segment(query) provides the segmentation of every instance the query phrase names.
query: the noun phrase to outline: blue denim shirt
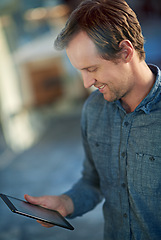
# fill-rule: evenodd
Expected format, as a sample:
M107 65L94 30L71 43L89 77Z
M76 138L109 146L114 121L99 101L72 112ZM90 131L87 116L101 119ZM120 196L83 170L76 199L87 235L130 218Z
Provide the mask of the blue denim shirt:
M82 132L85 155L84 166L81 179L75 184L71 190L66 193L73 199L75 210L71 217L79 216L92 209L104 198L103 212L105 220L104 239L109 240L161 240L161 78L160 71L155 65L150 65L151 70L156 74L156 81L151 91L148 95L139 105L134 112L127 114L118 101L110 103L103 99L103 95L98 91L93 92L85 103L82 114Z

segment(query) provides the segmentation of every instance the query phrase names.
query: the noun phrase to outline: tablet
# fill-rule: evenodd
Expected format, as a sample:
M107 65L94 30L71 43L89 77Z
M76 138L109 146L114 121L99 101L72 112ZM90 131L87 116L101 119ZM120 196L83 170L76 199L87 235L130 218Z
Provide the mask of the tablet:
M71 230L74 230L74 228L58 211L52 210L36 205L30 203L26 201L13 197L4 194L0 194L1 199L2 199L12 212L25 216L31 218L38 220L55 225L61 227Z

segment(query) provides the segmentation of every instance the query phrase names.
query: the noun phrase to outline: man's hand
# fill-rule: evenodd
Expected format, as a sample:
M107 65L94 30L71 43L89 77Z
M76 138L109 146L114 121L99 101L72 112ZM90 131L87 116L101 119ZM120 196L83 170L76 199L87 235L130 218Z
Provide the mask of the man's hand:
M26 194L24 196L25 200L33 204L39 205L45 208L46 208L58 211L61 215L65 217L70 214L72 214L74 210L74 206L72 201L71 198L66 195L54 196L49 196L33 197ZM54 225L46 223L40 221L36 221L38 222L43 226L49 228L49 227L53 227Z

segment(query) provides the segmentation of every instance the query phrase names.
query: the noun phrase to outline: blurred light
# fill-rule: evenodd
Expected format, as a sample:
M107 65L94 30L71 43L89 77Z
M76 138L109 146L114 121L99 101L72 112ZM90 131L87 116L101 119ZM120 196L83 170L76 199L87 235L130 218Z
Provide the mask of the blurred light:
M32 9L27 11L25 14L25 19L29 21L35 21L46 19L47 15L47 9L43 8L35 8L37 9Z
M66 16L68 13L69 15L70 10L68 6L64 4L60 4L62 5L53 6L55 7L41 8L31 9L26 12L24 16L25 20L30 21L36 21L47 20L51 19L60 18Z
M50 9L49 8L49 12L48 14L49 18L60 18L67 15L68 13L69 15L70 10L68 6L63 4L61 5L59 5L54 7Z

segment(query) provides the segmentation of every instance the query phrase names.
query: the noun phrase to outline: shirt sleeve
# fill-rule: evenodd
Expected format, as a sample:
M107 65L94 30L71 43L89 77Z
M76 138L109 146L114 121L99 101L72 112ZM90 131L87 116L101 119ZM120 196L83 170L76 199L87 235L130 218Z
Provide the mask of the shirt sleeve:
M72 187L73 188L64 194L68 195L71 198L74 204L74 213L67 217L73 218L77 216L80 216L87 212L91 210L102 200L102 196L100 190L100 186L99 177L93 161L89 145L88 144L87 135L87 131L88 125L90 122L87 115L89 115L88 108L88 100L83 107L81 122L82 138L85 156L83 167L82 176L80 180Z

